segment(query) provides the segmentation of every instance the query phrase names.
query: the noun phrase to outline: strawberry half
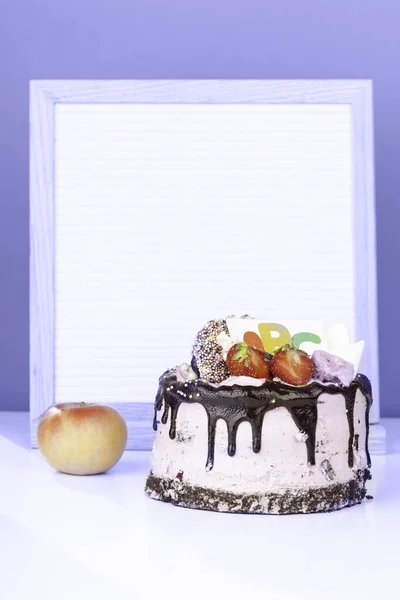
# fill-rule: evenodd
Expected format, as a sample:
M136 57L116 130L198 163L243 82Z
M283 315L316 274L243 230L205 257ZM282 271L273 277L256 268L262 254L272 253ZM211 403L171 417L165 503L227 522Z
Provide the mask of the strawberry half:
M314 370L314 365L307 353L291 345L284 346L275 353L271 361L271 369L273 376L278 378L284 382L288 383L295 386L301 386L305 385L311 380Z
M270 364L264 353L259 350L253 348L244 342L240 342L232 347L229 351L226 360L227 367L232 374L238 376L246 376L254 378L263 378L270 379Z

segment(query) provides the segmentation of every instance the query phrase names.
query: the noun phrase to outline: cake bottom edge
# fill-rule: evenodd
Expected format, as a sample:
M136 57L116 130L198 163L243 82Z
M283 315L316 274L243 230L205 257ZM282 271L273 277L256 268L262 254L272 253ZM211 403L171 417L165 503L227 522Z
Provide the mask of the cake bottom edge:
M177 479L162 478L150 473L146 481L145 492L150 498L170 503L180 507L221 512L255 514L301 514L329 512L359 504L367 497L366 486L366 481L372 478L369 468L356 471L354 479L344 483L332 483L322 487L317 487L300 490L288 489L281 493L258 493L246 494L202 487L188 484Z

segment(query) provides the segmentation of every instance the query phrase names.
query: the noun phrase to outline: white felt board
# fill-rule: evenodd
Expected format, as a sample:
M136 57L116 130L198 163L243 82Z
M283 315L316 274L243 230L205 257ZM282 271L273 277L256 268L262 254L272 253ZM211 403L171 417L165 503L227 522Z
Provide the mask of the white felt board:
M284 323L286 319L320 320L329 325L342 321L355 334L355 270L353 225L352 134L350 107L345 104L55 104L55 401L153 402L160 373L183 361L190 361L192 344L197 330L210 318L245 314Z

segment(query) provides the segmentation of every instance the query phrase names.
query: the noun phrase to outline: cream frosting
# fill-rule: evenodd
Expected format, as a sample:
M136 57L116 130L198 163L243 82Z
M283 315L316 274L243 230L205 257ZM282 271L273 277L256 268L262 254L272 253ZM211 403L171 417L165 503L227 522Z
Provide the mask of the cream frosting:
M158 477L172 479L181 472L186 483L190 485L242 493L279 493L288 488L300 490L316 486L329 485L333 482L342 483L353 480L356 469L367 468L367 458L365 450L366 426L365 419L366 401L361 392L357 392L354 413L355 433L358 437L353 468L348 466L348 426L344 399L339 390L337 395L321 394L318 404L318 421L316 435L316 464L312 466L307 463L306 435L298 430L287 410L282 407L271 411L264 416L261 449L257 455L252 451L252 434L250 424L244 421L238 428L236 453L233 457L227 454L227 428L221 420L217 423L214 468L208 472L205 468L208 431L206 411L200 403L182 403L178 414L175 440L169 437L169 421L165 424L159 422L153 450L151 472ZM327 477L326 460L332 469Z

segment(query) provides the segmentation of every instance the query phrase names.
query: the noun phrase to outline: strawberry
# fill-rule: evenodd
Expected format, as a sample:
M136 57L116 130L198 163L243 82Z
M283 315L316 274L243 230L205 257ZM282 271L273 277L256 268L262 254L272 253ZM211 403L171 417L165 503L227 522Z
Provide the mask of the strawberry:
M270 364L264 353L259 350L253 348L244 342L240 342L232 347L229 351L226 360L227 367L232 374L238 376L245 376L262 379L263 378L270 379Z
M313 362L307 353L289 344L276 351L271 361L271 369L273 376L278 378L285 382L295 386L299 386L306 385L312 377L314 370Z

